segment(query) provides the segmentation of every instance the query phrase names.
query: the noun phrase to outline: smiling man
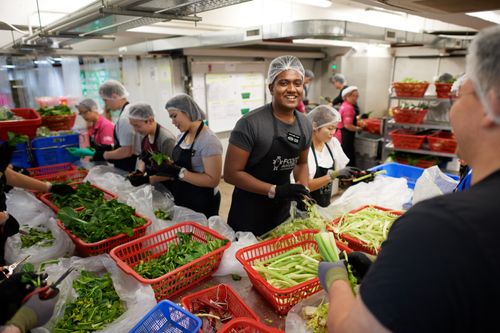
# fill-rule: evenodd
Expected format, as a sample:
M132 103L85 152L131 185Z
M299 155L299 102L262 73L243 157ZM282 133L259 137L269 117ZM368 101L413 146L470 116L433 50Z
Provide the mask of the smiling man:
M224 169L225 181L235 185L228 220L229 225L237 231L250 231L257 235L261 235L283 222L289 215L290 201L299 201L310 194L307 188L308 176L307 158L312 136L312 127L307 118L296 110L303 93L304 68L295 56L282 56L273 60L270 65L267 78L273 102L252 111L240 119L231 133ZM290 184L290 175L292 170L296 183Z

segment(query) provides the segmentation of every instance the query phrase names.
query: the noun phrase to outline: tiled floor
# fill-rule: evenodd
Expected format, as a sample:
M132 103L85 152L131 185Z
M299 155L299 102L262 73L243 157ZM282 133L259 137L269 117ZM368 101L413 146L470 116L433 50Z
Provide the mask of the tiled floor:
M219 215L227 222L227 218L231 204L232 193L234 188L234 186L227 183L222 179L221 180L219 185L219 189L221 193L221 202L219 211Z

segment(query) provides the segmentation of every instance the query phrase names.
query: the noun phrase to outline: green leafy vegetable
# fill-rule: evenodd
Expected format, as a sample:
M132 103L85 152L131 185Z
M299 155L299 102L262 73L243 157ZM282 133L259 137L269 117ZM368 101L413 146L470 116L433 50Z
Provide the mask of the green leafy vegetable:
M165 161L171 163L172 163L172 161L170 157L160 152L154 152L150 151L151 159L158 165L156 166L161 166Z
M29 141L29 137L27 135L14 133L12 132L8 132L8 144L11 146L15 146L18 144L20 144L25 143Z
M427 81L421 81L414 79L411 77L405 77L404 79L399 82L406 83L427 83Z
M165 220L171 220L171 212L169 211L164 210L160 209L158 209L154 211L155 216L160 219Z
M97 203L102 203L104 200L104 193L100 190L92 186L89 182L85 182L76 185L76 193L72 194L68 196L63 196L55 194L51 194L51 200L56 206L61 207L68 207L72 208L85 207L88 205L94 205Z
M42 247L48 247L52 246L54 242L54 238L51 231L41 227L42 226L32 227L28 228L28 231L22 232L20 237L21 239L21 248L27 248L31 247L35 245Z
M173 242L168 244L168 250L163 254L155 258L150 259L146 261L142 260L135 266L133 268L136 272L145 278L149 279L153 279L161 276L198 258L221 247L226 244L228 240L213 239L213 241L209 235L205 244L193 239L194 238L192 233L187 233L177 232L178 243Z
M21 117L17 117L13 112L6 107L5 106L1 106L0 109L0 121L13 120L15 120L19 118L22 119Z
M311 329L315 333L327 333L327 322L329 303L322 303L316 307L312 306L307 306L302 309L302 316L306 321L306 326Z
M124 233L131 237L134 233L134 228L140 227L146 223L145 219L134 215L135 209L114 199L91 205L87 205L86 208L80 211L76 211L68 207L61 208L57 216L67 228L71 230L75 235L84 241L91 243L106 239L119 234Z
M71 115L72 113L70 108L66 105L57 105L53 107L49 107L47 106L41 107L37 110L39 114L43 117L48 116L54 116Z
M114 288L112 280L108 272L101 277L99 277L94 273L82 270L80 278L73 281L73 287L78 296L75 300L66 305L63 317L58 320L53 331L55 333L65 333L69 332L84 333L101 330L114 321L126 310Z

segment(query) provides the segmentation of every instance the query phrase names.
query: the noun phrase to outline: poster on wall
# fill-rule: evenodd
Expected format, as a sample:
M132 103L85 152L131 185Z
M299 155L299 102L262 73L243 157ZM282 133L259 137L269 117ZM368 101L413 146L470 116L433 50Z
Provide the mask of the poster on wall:
M99 88L101 84L110 79L121 80L121 69L117 57L115 62L111 57L106 57L104 63L101 63L99 58L95 57L83 57L83 65L80 71L80 78L82 90L82 96L86 98L92 98L102 106L104 105L99 95Z
M214 132L218 133L232 130L240 117L252 110L261 106L265 103L265 86L264 75L261 73L230 73L226 74L205 74L206 98L208 125Z

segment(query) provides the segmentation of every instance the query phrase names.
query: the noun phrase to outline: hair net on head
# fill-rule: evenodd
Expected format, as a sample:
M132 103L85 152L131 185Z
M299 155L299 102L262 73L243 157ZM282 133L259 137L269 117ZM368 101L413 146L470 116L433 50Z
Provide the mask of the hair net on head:
M328 105L319 105L307 114L307 117L311 122L314 130L325 126L333 125L341 121L341 116L339 112L334 108Z
M87 98L82 100L76 105L77 110L78 109L82 109L86 111L98 111L98 106L96 102L92 99L91 98Z
M451 92L456 94L467 78L468 77L464 74L463 74L459 76L452 85Z
M281 56L273 59L269 67L268 72L267 83L272 84L278 75L283 72L289 70L294 70L300 74L303 80L304 78L304 70L303 66L298 58L294 56L288 55L284 55L286 56Z
M305 77L307 77L311 79L314 79L315 77L315 76L314 72L310 71L312 70L306 69L304 73Z
M120 98L126 98L130 95L129 94L125 87L119 82L115 80L109 80L105 82L99 87L99 94L101 98L106 99L112 99L114 98L113 94L117 95L119 99Z
M346 81L346 79L344 75L342 74L335 74L330 80L333 82L339 82L337 83L344 84Z
M479 98L487 114L498 124L500 124L500 115L495 115L487 97L488 93L492 90L496 92L497 98L500 98L500 33L500 24L492 27L481 30L474 38L469 48L469 52L466 58L466 75L473 83Z
M189 117L191 121L203 120L206 118L205 114L191 96L186 94L182 93L173 97L167 101L165 108L168 110L175 109L184 113Z
M146 121L147 120L155 117L154 112L152 108L149 104L145 103L135 103L129 107L129 114L128 119L142 120Z
M350 86L348 87L342 91L342 99L345 99L346 96L352 92L357 90L359 89L355 86Z

